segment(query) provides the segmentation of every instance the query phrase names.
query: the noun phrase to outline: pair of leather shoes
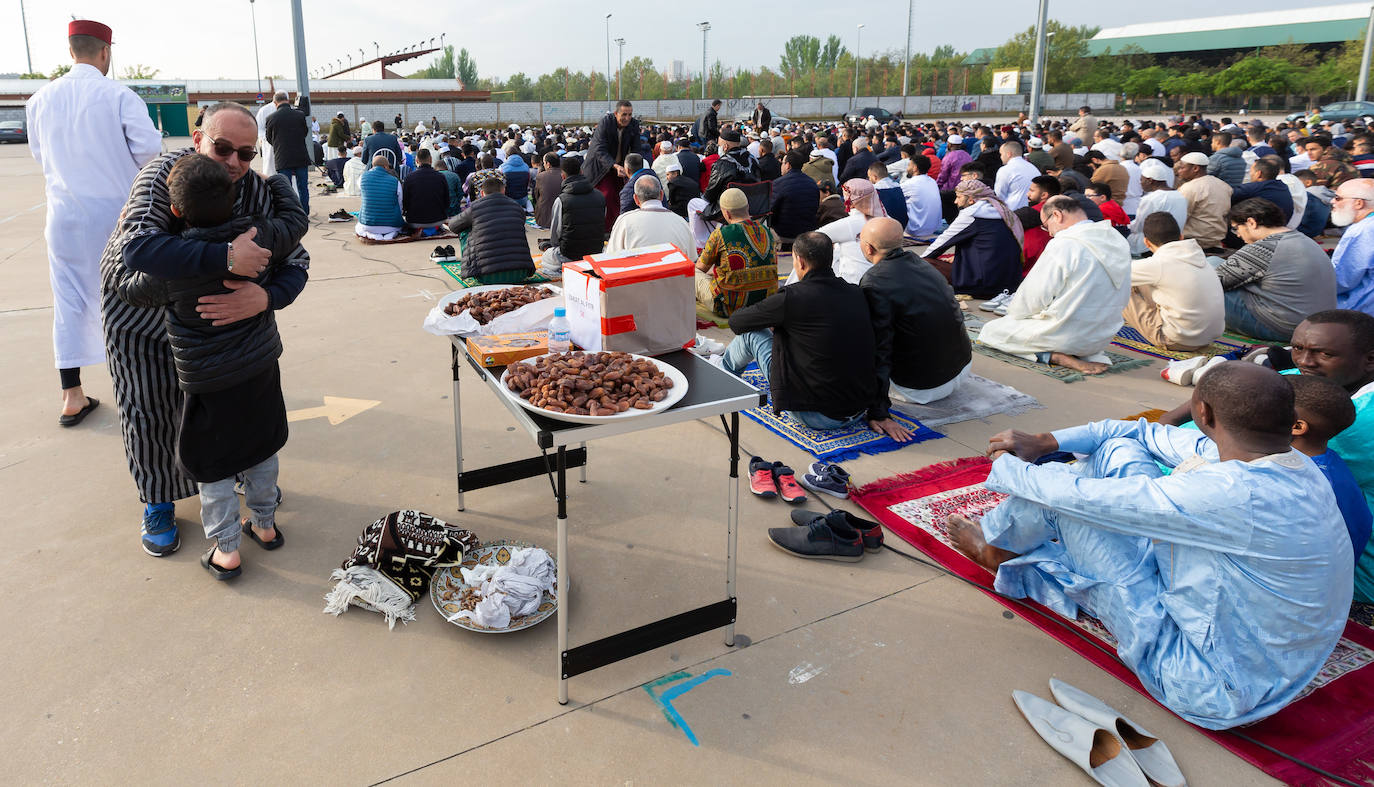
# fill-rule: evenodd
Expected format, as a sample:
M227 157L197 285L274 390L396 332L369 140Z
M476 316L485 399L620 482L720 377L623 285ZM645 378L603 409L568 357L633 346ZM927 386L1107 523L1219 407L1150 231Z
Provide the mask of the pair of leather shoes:
M1171 753L1163 742L1095 697L1057 679L1052 679L1049 684L1057 705L1025 691L1013 691L1013 698L1018 708L1038 734L1058 752L1075 763L1097 782L1110 787L1146 787L1151 782L1169 787L1183 787L1186 782Z

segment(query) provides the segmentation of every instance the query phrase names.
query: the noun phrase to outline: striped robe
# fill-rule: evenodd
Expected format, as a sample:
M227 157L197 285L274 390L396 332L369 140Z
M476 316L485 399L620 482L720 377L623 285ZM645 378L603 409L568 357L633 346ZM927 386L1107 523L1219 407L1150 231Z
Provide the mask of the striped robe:
M134 183L117 228L108 241L101 260L102 308L108 368L111 374L127 460L143 503L171 502L197 494L197 484L182 471L176 459L177 434L183 401L164 324L164 299L133 296L135 276L123 263L124 248L134 238L179 230L179 222L171 215L167 176L177 159L195 152L192 147L162 155L143 167ZM240 180L235 215L253 215L258 232L255 241L289 264L308 271L310 255L298 244L308 229L308 218L302 210L287 216L272 215L270 192L265 181L251 171ZM298 291L283 302L293 300Z

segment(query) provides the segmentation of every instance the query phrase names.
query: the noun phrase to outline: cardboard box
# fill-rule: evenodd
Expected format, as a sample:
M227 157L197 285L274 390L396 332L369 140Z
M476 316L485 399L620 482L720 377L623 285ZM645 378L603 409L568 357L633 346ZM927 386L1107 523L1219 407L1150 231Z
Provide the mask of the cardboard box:
M618 351L648 355L655 355L678 350L695 340L695 265L671 243L652 246L587 256L584 260L565 264L562 283L573 343L588 351Z
M476 362L483 367L499 367L524 359L546 354L548 350L546 331L469 337L466 341L468 351Z

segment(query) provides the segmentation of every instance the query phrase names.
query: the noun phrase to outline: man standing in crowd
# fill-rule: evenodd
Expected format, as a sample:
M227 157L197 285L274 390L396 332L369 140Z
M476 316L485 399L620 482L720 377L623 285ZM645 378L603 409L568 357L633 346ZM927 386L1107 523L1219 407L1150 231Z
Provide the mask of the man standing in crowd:
M694 125L694 133L701 142L703 146L715 141L719 135L719 127L718 110L723 102L716 98Z
M631 173L625 166L626 157L631 154L642 155L641 145L642 137L639 122L633 116L633 105L627 99L616 103L614 112L602 117L593 132L581 170L589 183L605 197L605 231L609 232L620 212L620 192Z
M274 153L266 135L267 121L280 105L280 101L286 101L286 95L284 91L277 91L273 96L272 101L263 105L258 111L256 117L258 128L258 138L261 155L262 174L267 178L276 173Z
M1078 118L1068 127L1067 131L1081 140L1091 141L1098 125L1097 119L1092 115L1090 106L1084 105L1078 109Z
M269 283L261 286L251 281L225 280L230 293L200 298L200 317L225 326L292 304L308 280L309 255L298 244L309 228L308 216L297 206L274 206L266 180L249 174L257 131L253 114L243 106L225 102L207 108L202 128L192 131L193 147L162 155L143 168L130 191L119 225L107 244L101 262L103 319L109 364L129 467L145 507L142 525L142 547L150 556L161 557L174 553L180 546L173 502L197 494L197 485L177 464L177 439L182 401L160 302L126 303L123 294L133 275L124 262L142 255L177 258L184 270L208 274L243 273L262 269L273 257L286 260ZM229 244L186 239L173 232L178 223L171 211L167 179L173 165L183 156L198 152L220 162L239 186L233 214L253 217L253 226Z
M307 141L309 137L308 98L301 109L291 107L286 93L278 91L273 98L277 109L266 119L265 136L274 157L274 166L277 172L285 176L289 181L293 181L303 209L309 214L309 190L308 175L312 159Z
M53 342L63 401L59 425L78 425L99 403L85 395L80 376L81 367L105 362L99 302L101 254L139 169L161 151L161 135L152 124L143 101L129 89L106 77L110 68L112 31L102 23L77 19L68 24L69 51L75 63L68 73L39 89L26 104L30 153L43 169L47 207L45 232L54 302Z
M397 137L385 131L385 124L379 120L372 123L373 133L367 136L363 143L362 161L372 167L376 158L379 154L385 157L392 171L398 170L403 160L403 155L400 143Z

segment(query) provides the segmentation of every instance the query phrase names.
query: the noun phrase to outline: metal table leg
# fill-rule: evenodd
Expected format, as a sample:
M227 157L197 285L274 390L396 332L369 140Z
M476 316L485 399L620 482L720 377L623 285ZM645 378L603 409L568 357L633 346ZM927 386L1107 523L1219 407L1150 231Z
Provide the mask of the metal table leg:
M455 436L456 466L456 478L458 485L458 511L465 511L461 479L463 471L462 422L461 411L460 374L461 352L454 345L451 349L452 357L452 390Z
M730 424L728 429L730 448L730 457L729 478L727 486L727 545L726 590L728 599L735 599L737 538L738 530L739 502L739 413L735 412L730 415ZM735 625L732 621L727 628L724 643L732 648L735 643Z
M568 588L568 529L566 503L566 448L560 445L557 449L555 491L557 503L557 576L558 606L557 610L558 666L559 683L558 692L558 702L563 705L568 704L568 675L564 670L563 663L568 651L569 605Z
M587 477L586 462L584 461L580 468L580 483L587 483ZM580 448L582 448L585 454L586 443L580 443Z

